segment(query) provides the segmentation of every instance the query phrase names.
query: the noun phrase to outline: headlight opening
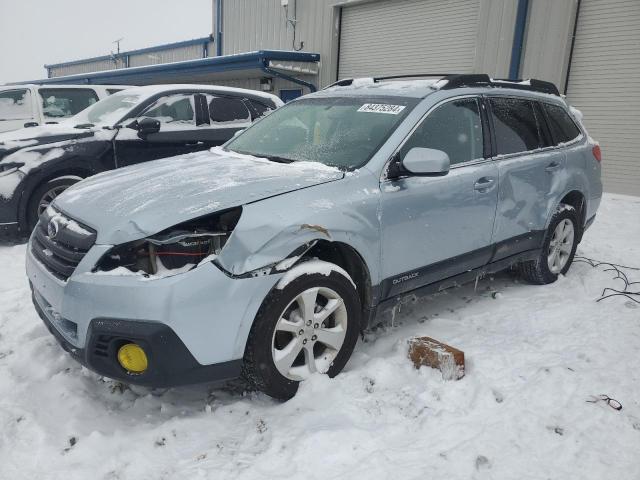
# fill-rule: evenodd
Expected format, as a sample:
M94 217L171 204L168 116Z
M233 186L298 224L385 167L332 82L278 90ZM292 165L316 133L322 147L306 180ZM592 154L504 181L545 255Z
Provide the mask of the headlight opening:
M164 274L171 272L187 271L196 266L204 259L219 254L230 236L240 217L241 209L237 208L232 210L186 222L142 240L131 242L115 247L104 256L98 264L96 270L103 271L109 271L122 266L133 272L140 272L150 275Z

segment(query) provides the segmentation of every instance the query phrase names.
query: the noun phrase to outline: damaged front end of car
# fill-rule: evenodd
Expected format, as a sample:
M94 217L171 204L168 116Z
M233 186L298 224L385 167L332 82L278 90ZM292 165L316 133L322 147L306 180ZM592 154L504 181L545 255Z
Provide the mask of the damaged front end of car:
M214 260L220 253L227 242L239 220L242 212L241 206L220 212L184 222L146 238L125 243L114 247L102 257L96 266L93 272L111 272L119 268L124 268L134 273L140 273L146 276L165 275L179 273L190 270L206 260Z

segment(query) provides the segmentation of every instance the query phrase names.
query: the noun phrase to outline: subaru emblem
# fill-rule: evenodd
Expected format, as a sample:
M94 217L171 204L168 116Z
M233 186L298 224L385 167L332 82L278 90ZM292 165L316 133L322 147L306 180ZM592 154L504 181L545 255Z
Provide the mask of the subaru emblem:
M51 218L47 226L47 233L49 237L49 238L53 239L58 235L60 226L59 222L57 217L52 217L54 218Z

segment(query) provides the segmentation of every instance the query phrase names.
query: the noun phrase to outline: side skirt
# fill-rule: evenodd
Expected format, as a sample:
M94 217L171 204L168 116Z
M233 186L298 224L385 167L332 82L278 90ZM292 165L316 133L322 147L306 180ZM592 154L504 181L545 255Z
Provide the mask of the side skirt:
M469 270L457 275L448 277L385 299L369 311L368 325L371 326L374 322L378 311L393 307L408 295L425 296L446 290L450 288L458 287L473 281L478 277L499 272L504 270L515 264L526 261L535 260L540 256L541 249L539 248L529 250L494 261L481 267Z

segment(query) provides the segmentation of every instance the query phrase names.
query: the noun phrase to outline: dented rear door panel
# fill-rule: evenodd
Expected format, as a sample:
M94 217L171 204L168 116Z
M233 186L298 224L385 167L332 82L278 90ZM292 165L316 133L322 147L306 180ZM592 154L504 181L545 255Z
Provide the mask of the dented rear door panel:
M494 243L545 229L549 214L555 208L566 189L568 177L566 167L566 154L558 149L550 151L519 155L497 160L499 176L499 193L497 214L494 235Z

